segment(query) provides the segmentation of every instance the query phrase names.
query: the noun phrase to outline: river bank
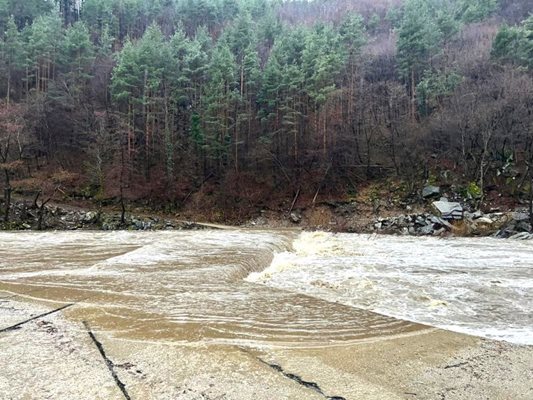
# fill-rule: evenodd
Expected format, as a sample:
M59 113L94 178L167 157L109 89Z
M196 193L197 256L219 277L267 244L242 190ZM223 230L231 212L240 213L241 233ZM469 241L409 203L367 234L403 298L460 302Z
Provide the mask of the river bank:
M375 211L367 204L355 202L327 202L290 210L263 208L246 219L210 219L200 210L190 210L180 213L155 212L139 207L125 213L123 219L121 212L112 207L96 208L89 203L85 203L81 206L61 203L53 203L40 208L28 201L15 201L11 207L9 222L0 222L0 230L34 230L40 228L45 230L188 230L236 226L248 228L318 230L335 232L392 234L422 236L493 236L502 238L533 239L529 213L526 207L507 209L494 208L486 213L461 206L460 217L451 219L441 215L428 201L425 205L399 207L390 207Z
M27 300L7 292L0 292L0 329L34 317L38 317L12 330L0 332L0 366L0 391L3 397L13 399L121 399L245 400L298 399L360 399L373 400L418 399L477 400L482 398L524 400L532 398L533 392L530 383L533 379L533 347L483 339L435 329L421 327L413 332L390 337L378 337L353 343L325 344L315 347L250 347L210 344L203 342L179 343L130 340L114 336L109 332L70 317L77 306L41 317L36 316L61 307L64 303L41 303Z

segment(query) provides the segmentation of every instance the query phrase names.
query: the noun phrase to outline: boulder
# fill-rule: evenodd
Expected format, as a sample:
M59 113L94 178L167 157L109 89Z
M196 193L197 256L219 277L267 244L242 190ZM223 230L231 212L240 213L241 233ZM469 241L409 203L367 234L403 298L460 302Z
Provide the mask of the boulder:
M516 221L529 221L529 214L524 212L514 212L513 215L513 219Z
M422 235L432 235L434 232L434 230L432 226L431 225L427 225L420 228L419 233Z
M530 223L529 222L524 220L525 221L519 221L516 226L516 230L518 231L527 232L531 232L532 228Z
M98 215L97 213L93 211L88 211L90 212L85 213L82 218L82 222L87 223L93 223L97 221Z
M471 219L478 219L483 217L484 215L482 211L478 210L474 211L476 212L471 213Z
M533 234L531 233L526 232L522 232L513 235L509 237L509 239L524 240L533 240Z
M301 216L299 213L293 212L291 213L290 214L290 219L293 223L297 223L301 222L302 217Z
M432 203L432 206L437 215L444 219L453 220L459 220L463 219L463 207L459 203L455 202L437 201Z
M435 197L440 195L440 187L436 186L428 185L429 186L425 186L422 191L422 196L425 198Z
M489 225L494 223L495 222L491 219L487 217L479 217L481 218L477 218L476 221L478 223L485 224Z

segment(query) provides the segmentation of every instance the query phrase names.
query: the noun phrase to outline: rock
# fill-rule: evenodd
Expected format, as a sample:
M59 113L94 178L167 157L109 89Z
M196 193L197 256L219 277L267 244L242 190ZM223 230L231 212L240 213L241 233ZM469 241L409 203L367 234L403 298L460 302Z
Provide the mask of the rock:
M453 227L451 224L442 218L432 215L429 219L430 221L434 226L432 227L435 229L446 228L451 230Z
M82 218L82 222L87 223L93 223L97 221L98 215L97 213L93 211L88 211Z
M419 229L419 233L422 235L430 235L434 234L434 230L432 226L430 225L426 225Z
M424 226L428 225L426 218L423 216L419 216L421 215L415 217L415 223L420 226Z
M528 213L522 212L514 212L512 218L516 221L528 221L530 218Z
M297 223L301 222L302 216L298 213L292 212L290 215L290 219L293 223Z
M526 232L531 232L532 230L531 224L527 221L519 221L517 225L516 224L516 229L517 231Z
M487 217L481 217L476 219L476 223L487 224L493 224L494 222L493 220Z
M533 240L533 234L526 232L522 232L513 235L509 237L509 239L524 240Z
M440 195L440 187L436 186L428 185L429 186L425 186L422 191L422 195L424 198L428 198Z
M436 201L431 204L437 214L444 219L452 219L459 220L463 219L463 207L459 203L455 202Z
M478 219L483 217L483 212L479 210L474 211L476 212L471 213L471 218L474 219Z
M434 231L433 234L435 236L439 236L446 232L446 229L445 228L441 228L439 229Z

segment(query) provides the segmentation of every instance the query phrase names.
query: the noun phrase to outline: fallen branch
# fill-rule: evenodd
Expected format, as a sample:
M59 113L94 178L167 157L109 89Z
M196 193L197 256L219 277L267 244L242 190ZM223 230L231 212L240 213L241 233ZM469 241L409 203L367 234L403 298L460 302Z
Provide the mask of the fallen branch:
M299 197L301 188L298 188L298 189L295 196L293 200L288 214L289 214L289 216L292 211L298 198Z

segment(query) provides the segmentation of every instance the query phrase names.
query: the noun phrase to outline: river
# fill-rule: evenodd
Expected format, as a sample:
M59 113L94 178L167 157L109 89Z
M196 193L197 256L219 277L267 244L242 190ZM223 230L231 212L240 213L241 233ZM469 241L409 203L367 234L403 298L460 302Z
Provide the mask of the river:
M285 231L235 230L206 230L202 231L127 232L0 232L0 290L41 301L76 303L64 313L70 318L83 320L118 337L186 343L227 343L260 346L307 346L342 343L386 335L401 335L424 328L421 324L522 344L533 344L533 242L489 239L446 239Z

